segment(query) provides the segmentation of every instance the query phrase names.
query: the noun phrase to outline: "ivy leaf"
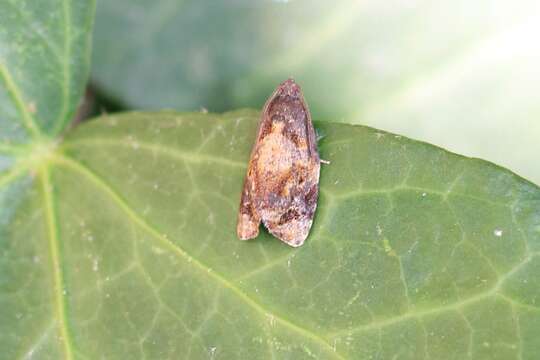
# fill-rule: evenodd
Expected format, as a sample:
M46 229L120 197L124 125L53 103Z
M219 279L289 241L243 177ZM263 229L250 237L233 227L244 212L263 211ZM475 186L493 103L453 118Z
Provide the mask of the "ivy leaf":
M93 2L64 0L60 1L50 0L37 2L7 0L0 3L0 143L22 144L37 141L41 138L52 138L59 134L71 119L81 97L88 73L90 57L90 41L94 9Z
M148 109L174 108L182 111L206 108L212 111L223 111L245 107L259 108L278 83L292 76L302 85L314 119L364 124L430 142L459 153L490 160L513 170L540 185L540 167L536 165L540 134L538 98L540 73L537 69L540 60L539 23L540 9L536 1L447 1L443 3L421 0L409 1L343 0L338 3L325 0L272 1L268 0L234 1L181 1L117 0L100 2L97 9L93 81L105 92L129 107Z
M51 216L47 160L55 150L60 134L71 120L85 87L89 69L91 34L94 11L94 1L61 0L8 0L0 2L0 346L3 358L72 358L74 354L68 341L63 304L59 301L63 291L60 285L63 278L57 244L53 242L53 227L44 225L58 225ZM38 189L47 190L37 195ZM28 201L35 202L28 208Z
M1 273L7 281L2 297L4 315L2 345L14 356L31 352L37 358L46 357L59 346L74 358L157 358L290 359L313 358L346 359L394 358L409 359L502 359L535 358L539 347L540 189L508 171L481 160L464 158L424 143L361 126L318 123L321 157L332 162L322 168L320 201L312 230L305 245L294 250L264 232L258 239L242 242L235 237L236 215L245 167L256 129L258 113L254 111L238 111L221 115L193 113L129 113L102 117L78 127L43 161L40 174L47 174L29 188L5 225Z

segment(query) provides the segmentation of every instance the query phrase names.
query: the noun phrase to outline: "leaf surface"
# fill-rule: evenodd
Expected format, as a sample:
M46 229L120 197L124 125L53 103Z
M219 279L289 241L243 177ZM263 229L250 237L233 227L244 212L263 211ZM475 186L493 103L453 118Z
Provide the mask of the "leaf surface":
M74 358L104 358L279 359L325 358L334 359L495 359L532 359L537 355L540 313L538 309L540 264L540 189L508 171L480 160L461 157L424 143L361 126L317 123L321 156L332 163L322 167L320 200L312 231L305 245L295 250L264 233L257 240L242 242L235 238L236 214L245 168L256 130L258 113L247 110L220 115L192 113L129 113L102 117L76 128L48 158L31 187L17 194L23 201L10 208L12 216L3 218L3 255L0 272L4 278L1 308L7 320L0 323L2 348L10 349L12 357L31 352L37 358L57 358L53 350L63 345ZM49 293L50 305L42 299Z
M0 2L0 350L0 359L24 359L35 358L46 359L73 358L75 354L71 344L63 299L64 293L64 262L57 239L58 221L53 215L47 162L53 153L60 134L72 119L86 84L90 59L91 30L94 13L94 1L60 0L8 0Z

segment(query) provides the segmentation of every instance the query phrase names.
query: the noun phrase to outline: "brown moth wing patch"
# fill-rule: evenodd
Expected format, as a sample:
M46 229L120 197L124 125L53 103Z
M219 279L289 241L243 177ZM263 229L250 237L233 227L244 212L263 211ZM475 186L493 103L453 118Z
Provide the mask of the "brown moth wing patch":
M238 237L242 240L246 240L254 238L258 236L261 219L253 205L251 189L253 185L252 176L247 175L245 180L238 217L237 232Z
M299 246L303 244L310 230L317 204L320 161L317 150L316 137L309 111L299 87L293 80L289 79L280 85L266 103L263 109L256 142L252 152L244 185L238 218L237 232L240 239L246 240L257 237L261 220L270 233L292 246Z

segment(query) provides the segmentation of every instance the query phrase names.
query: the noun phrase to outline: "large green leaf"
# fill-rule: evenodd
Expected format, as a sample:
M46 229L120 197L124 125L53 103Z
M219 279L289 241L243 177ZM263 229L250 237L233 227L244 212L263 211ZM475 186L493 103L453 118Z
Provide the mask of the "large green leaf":
M181 110L199 110L201 106L217 112L246 106L258 108L279 82L291 75L303 86L315 118L366 124L431 142L457 152L492 160L540 183L540 167L536 166L540 134L540 109L538 99L540 74L537 70L540 59L540 8L537 0L468 0L446 1L415 0L411 1L345 0L340 1L314 0L277 1L263 0L235 1L115 0L98 3L93 80L108 94L130 107L141 108L175 108Z
M5 358L68 358L305 359L535 359L540 348L540 189L512 173L484 161L461 157L424 143L360 126L318 123L321 156L332 163L322 168L320 201L311 235L304 246L294 250L264 233L258 239L244 242L235 239L235 219L245 167L255 133L258 114L252 110L222 114L132 113L105 116L81 126L67 136L62 144L39 163L36 179L27 190L15 193L20 203L10 202L2 216L1 301L0 343Z

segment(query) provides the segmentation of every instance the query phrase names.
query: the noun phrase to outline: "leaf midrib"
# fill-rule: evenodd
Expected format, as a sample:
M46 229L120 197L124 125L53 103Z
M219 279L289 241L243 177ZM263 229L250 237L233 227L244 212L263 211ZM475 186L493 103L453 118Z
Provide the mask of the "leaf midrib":
M51 259L53 276L55 309L59 324L59 334L62 340L64 354L66 359L70 360L73 359L72 343L67 324L66 293L64 275L61 268L61 254L58 233L57 217L56 210L50 177L49 165L45 164L40 170L39 177L40 182L45 215L48 232L49 248Z

